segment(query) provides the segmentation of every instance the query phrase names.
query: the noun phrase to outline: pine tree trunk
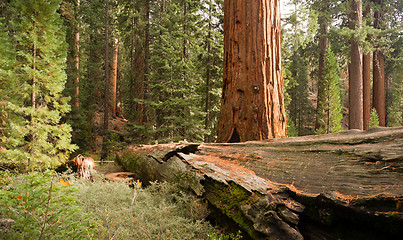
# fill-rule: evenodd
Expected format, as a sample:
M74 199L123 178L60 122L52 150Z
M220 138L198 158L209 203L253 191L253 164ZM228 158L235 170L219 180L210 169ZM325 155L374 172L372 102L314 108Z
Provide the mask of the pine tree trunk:
M323 105L325 104L324 87L325 89L324 68L325 54L328 47L328 39L326 35L328 32L328 27L326 22L323 18L320 22L320 40L319 45L320 51L319 60L318 87L317 108L316 117L315 130L322 129L324 129L326 121L322 121L322 125L321 123L321 119L318 118L325 116L324 112L323 114L318 111L322 111L325 109Z
M106 0L105 17L105 74L104 81L105 79L104 108L104 116L103 135L102 152L101 157L104 161L108 156L108 146L107 141L108 143L109 113L110 88L109 83L109 7L108 0Z
M280 38L281 33L279 0L226 0L224 7L224 70L223 93L221 101L221 109L218 127L218 142L234 142L282 137L286 137L286 118L284 106L284 100L282 70L281 45Z
M369 123L371 108L371 73L370 75L371 69L371 53L368 53L363 55L363 129L366 130L369 128ZM367 18L369 15L371 7L370 6L370 2L368 2L365 10L362 17ZM367 39L368 42L371 39Z
M148 75L150 72L150 63L149 65L150 57L150 5L150 0L146 0L145 9L146 29L145 28L144 51L144 66L143 87L144 85L143 92L144 100L147 100L147 94L149 91L148 85L149 79ZM142 122L146 124L149 128L149 118L148 109L147 105L143 105ZM145 135L144 141L148 142L150 138L149 134Z
M351 39L351 43L350 54L351 60L349 66L349 129L358 129L363 130L363 88L362 65L362 50L358 40ZM350 0L351 6L351 12L349 15L349 25L350 29L356 29L361 28L362 22L362 2L360 1Z
M118 55L118 39L114 39L112 53L112 60L110 78L110 91L109 89L110 99L109 101L112 117L116 117L117 97L117 73L118 67L117 63Z
M211 21L212 23L212 14L211 5L209 5L208 31L207 42L207 53L206 82L206 87L205 91L206 96L205 109L206 113L205 122L205 130L207 131L209 127L210 121L210 74L211 56L210 58L211 50L211 46L210 42L211 36L212 26ZM209 134L205 134L204 138L204 142L209 142Z
M373 56L373 105L376 110L379 117L379 126L386 126L385 113L385 72L385 63L384 56L381 50L377 49L379 50L374 51ZM383 0L374 0L378 5L379 10L375 12L374 16L375 20L374 23L374 27L381 30L381 23L383 20L383 15L382 10L383 4Z
M73 96L74 100L73 106L77 109L79 108L79 84L80 80L79 75L79 36L80 36L79 31L78 20L79 22L78 9L80 4L80 0L77 0L77 7L75 15L75 21L76 19L75 27L75 31L73 43L74 45L74 63L75 67L74 72L75 72L74 85L74 92Z
M133 84L134 86L132 94L133 94L133 98L138 98L136 99L144 100L144 80L145 72L144 53L143 49L145 40L144 39L144 34L142 34L142 31L137 25L134 38L134 44L135 54L133 67L134 71L134 79ZM141 103L135 102L133 111L134 115L132 117L138 125L142 125L143 121L144 105ZM137 11L144 11L144 8L141 8ZM134 24L139 25L137 22Z

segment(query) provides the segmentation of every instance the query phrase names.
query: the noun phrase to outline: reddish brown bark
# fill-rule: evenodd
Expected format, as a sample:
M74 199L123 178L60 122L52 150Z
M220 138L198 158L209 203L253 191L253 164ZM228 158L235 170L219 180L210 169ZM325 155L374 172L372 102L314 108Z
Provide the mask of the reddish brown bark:
M369 123L371 108L371 73L370 75L371 69L371 54L369 53L364 55L363 56L363 129L366 130L369 128Z
M117 63L118 55L118 39L114 39L112 53L112 59L110 77L109 79L110 83L110 91L109 89L110 98L109 103L112 117L116 116L117 100L117 73L118 67Z
M362 50L358 40L352 39L351 40L350 56L349 73L349 129L358 129L363 130L363 93L362 60ZM355 30L353 29L361 28L362 22L362 2L360 1L351 0L351 11L349 15L349 28Z
M377 112L379 119L379 125L381 126L385 126L385 82L384 61L384 57L383 53L379 50L378 50L373 53L373 105Z
M323 105L325 103L324 94L324 88L325 86L323 73L324 67L324 58L326 51L328 47L328 39L326 35L328 32L328 27L326 22L324 18L320 22L320 40L319 44L320 52L319 59L318 88L317 109L315 128L315 130L318 129L323 129L325 128L325 124L320 124L320 121L321 122L319 118L320 116L324 116L324 114L320 114L319 111L323 111L325 109Z
M373 54L373 106L376 110L379 117L379 126L386 126L385 111L385 64L384 55L380 49L377 49ZM375 17L374 26L375 28L382 29L381 24L383 20L383 15L382 10L383 4L383 0L375 0L376 4L378 4L378 8L379 10L374 13L374 19Z
M371 73L370 75L371 69L371 53L368 53L363 55L363 129L366 130L369 128L369 124L371 108ZM368 17L370 12L370 2L368 2L365 10L363 14L364 18ZM367 39L368 42L371 39Z
M218 142L232 142L284 137L286 136L286 118L284 106L280 32L280 11L279 0L226 0L224 6L224 72L223 93L221 101L221 108L218 126Z

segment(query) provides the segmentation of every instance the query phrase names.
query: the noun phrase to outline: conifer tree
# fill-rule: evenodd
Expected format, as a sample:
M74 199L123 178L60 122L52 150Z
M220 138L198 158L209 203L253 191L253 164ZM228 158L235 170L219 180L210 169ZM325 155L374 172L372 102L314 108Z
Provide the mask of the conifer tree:
M15 76L13 70L15 63L15 58L12 43L8 35L8 30L3 17L0 17L0 74L0 97L1 95L0 103L0 152L4 147L4 143L7 139L6 135L6 130L9 123L6 123L10 120L7 111L7 103L13 96L13 89L15 89Z
M9 5L13 12L12 22L14 47L16 51L15 76L12 80L16 87L16 96L9 99L7 103L7 113L12 120L7 124L5 132L6 138L3 144L5 150L1 152L3 161L10 162L19 165L22 170L28 170L41 169L58 166L68 158L70 152L76 148L71 142L71 127L61 122L61 117L69 111L68 98L61 96L66 82L65 66L66 52L65 33L62 27L62 21L57 11L60 4L60 0L37 0L28 4L24 1L16 0Z
M223 36L221 30L223 27L223 10L224 0L205 0L202 9L206 17L203 22L207 22L202 30L206 35L207 33L206 39L203 45L205 49L201 63L200 68L205 70L203 77L205 80L205 89L204 94L202 94L205 101L205 132L204 142L213 142L216 137L216 132L221 94L223 67Z
M309 68L309 63L316 66L316 62L312 62L313 59L317 59L320 57L316 53L317 49L314 42L314 38L317 26L317 13L307 8L304 1L292 0L290 6L294 7L289 16L285 16L285 27L282 32L284 37L282 42L283 48L283 70L285 93L285 104L289 121L287 121L287 136L294 136L312 134L314 121L313 105L308 98L312 90L309 86L313 79L311 76L315 68Z
M379 117L375 108L373 108L370 114L369 124L369 128L376 127L380 126Z
M342 130L341 121L342 119L340 95L339 79L340 73L337 63L336 58L334 54L330 48L328 48L325 54L324 58L323 79L322 83L323 95L323 103L318 110L318 114L317 118L319 121L321 128L317 129L316 133L320 134L327 133L332 133L337 132Z
M309 78L308 66L304 63L306 62L303 55L303 50L301 46L290 58L291 62L291 66L294 66L291 70L292 77L295 82L293 86L288 90L291 98L289 109L290 114L289 116L291 121L293 121L299 136L310 134L312 134L312 130L314 123L314 111L313 107L311 103L308 99L309 95L308 88L308 76Z

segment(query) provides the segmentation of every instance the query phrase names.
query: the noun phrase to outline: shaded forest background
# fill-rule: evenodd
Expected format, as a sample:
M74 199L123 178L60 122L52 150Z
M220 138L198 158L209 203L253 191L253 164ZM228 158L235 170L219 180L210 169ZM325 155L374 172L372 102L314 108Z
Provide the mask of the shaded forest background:
M37 169L56 166L67 159L71 153L101 151L105 160L124 143L141 143L150 144L177 141L214 142L220 108L223 68L223 0L36 0L29 6L22 0L4 1L0 2L0 69L0 113L1 161L20 164L22 168ZM349 128L349 73L365 70L351 67L350 42L357 42L364 54L376 59L369 61L370 85L377 79L375 72L381 72L385 85L384 89L374 88L374 93L362 101L363 108L369 103L370 115L364 115L364 130L370 126L403 126L402 113L403 62L402 45L402 1L363 1L361 27L351 26L351 1L287 1L290 11L282 17L282 46L285 99L288 122L288 136L335 132ZM384 105L375 105L379 101L384 101Z

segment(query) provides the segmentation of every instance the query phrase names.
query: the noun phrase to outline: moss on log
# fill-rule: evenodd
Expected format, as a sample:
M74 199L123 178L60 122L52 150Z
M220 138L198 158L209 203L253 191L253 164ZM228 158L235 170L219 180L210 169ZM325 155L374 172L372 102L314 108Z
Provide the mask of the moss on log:
M157 180L175 182L207 200L213 208L229 219L251 239L396 239L400 237L403 223L402 203L403 199L402 172L403 148L403 128L376 128L368 131L349 131L337 134L230 144L168 144L148 146L133 146L126 149L119 157L119 161L126 170L133 172L144 182Z

